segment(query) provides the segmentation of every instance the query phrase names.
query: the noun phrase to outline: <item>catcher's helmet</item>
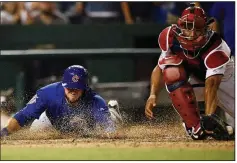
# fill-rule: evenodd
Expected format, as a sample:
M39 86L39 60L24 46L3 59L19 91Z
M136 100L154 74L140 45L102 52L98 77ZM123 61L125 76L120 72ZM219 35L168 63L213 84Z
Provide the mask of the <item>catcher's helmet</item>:
M194 51L200 48L205 45L209 37L207 28L208 26L207 16L206 16L205 12L202 8L194 6L194 4L190 4L190 7L186 8L183 12L181 16L178 20L176 28L174 28L174 31L176 35L177 40L179 41L183 49L190 51ZM190 35L185 34L187 31Z
M82 66L78 65L74 65L69 67L65 70L63 75L62 86L66 88L76 89L85 90L88 86L88 73L86 69Z

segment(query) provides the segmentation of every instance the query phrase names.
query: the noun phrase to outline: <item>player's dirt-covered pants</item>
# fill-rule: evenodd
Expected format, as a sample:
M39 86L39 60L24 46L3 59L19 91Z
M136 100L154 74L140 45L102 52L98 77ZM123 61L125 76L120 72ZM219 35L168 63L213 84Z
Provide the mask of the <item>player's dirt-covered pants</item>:
M39 118L39 119L34 120L32 124L31 125L30 130L36 131L41 130L48 130L53 129L53 127L51 123L46 114L46 112L43 112Z
M223 109L226 113L225 112L227 123L233 127L235 126L234 122L235 116L235 78L234 65L234 61L232 60L231 62L227 64L226 70L221 83L218 90L218 106ZM204 101L204 87L202 86L198 86L200 87L194 87L194 91L197 99L197 101ZM205 84L191 77L190 79L190 83L193 85L198 84Z

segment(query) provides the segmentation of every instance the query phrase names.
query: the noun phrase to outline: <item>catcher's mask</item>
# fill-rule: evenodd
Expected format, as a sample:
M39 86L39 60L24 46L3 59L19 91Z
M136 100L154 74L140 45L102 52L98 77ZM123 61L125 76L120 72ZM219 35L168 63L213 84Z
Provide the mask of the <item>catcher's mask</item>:
M197 57L201 48L207 43L209 36L207 28L208 26L207 22L207 18L205 12L202 8L194 6L194 4L191 4L191 6L185 9L182 14L180 19L179 17L177 24L173 25L173 30L179 43L180 43L181 47L184 51L185 56L192 59Z

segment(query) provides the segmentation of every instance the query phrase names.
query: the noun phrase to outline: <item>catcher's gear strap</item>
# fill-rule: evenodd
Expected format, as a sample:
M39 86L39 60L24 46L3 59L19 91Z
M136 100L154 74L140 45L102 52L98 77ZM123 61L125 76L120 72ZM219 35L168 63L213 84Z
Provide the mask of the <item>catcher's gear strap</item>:
M169 27L165 28L160 34L158 38L158 42L159 46L160 47L162 51L168 51L170 46L172 45L173 39L171 27L170 25Z
M172 92L176 89L180 87L187 82L185 81L179 81L175 82L175 83L170 85L166 85L166 88L168 92Z
M203 116L201 122L204 129L208 131L213 131L213 134L209 135L216 139L219 140L229 140L231 136L228 132L226 126L225 122L216 115L214 114L209 115Z
M182 118L187 127L190 128L197 126L200 122L200 120L198 112L198 107L194 92L192 86L188 83L186 83L180 87L169 94L170 97L172 101L172 103L174 107Z

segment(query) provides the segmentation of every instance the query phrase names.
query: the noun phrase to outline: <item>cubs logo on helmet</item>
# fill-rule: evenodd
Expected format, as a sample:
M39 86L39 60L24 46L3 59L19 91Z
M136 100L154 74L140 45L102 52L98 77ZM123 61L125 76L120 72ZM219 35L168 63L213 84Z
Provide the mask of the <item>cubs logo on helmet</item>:
M72 78L73 83L74 82L78 82L79 80L79 79L78 75L74 75Z
M65 70L63 75L62 86L66 88L77 89L85 90L88 86L88 73L86 69L83 66L79 65L74 65L69 67Z

